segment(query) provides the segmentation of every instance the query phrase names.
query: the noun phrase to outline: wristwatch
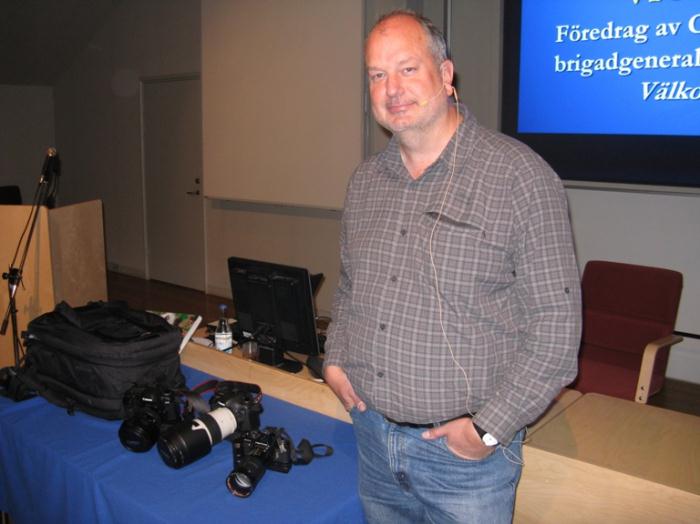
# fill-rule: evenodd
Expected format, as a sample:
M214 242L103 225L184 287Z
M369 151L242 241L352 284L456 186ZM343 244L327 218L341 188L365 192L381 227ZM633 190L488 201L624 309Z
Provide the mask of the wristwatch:
M479 426L477 424L473 423L474 428L478 434L484 444L485 445L491 447L498 445L498 440L494 436L487 432Z

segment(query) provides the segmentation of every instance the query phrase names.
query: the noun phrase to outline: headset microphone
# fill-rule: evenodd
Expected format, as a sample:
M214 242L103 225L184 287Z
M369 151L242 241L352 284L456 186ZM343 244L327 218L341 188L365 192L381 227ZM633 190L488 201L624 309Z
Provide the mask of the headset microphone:
M445 88L445 84L443 83L440 89L431 97L427 99L418 102L419 107L424 107L428 105L428 103L429 103L440 95Z

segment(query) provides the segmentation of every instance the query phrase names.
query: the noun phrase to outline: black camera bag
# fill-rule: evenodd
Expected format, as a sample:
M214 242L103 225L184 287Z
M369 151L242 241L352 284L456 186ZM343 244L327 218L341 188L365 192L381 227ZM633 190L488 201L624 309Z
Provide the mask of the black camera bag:
M69 413L78 410L106 419L120 419L124 417L123 397L126 391L134 385L158 384L165 388L177 389L184 388L185 381L180 369L179 348L182 338L180 330L158 315L144 311L131 309L123 301L93 302L81 307L73 308L64 302L59 303L54 311L41 315L30 322L25 336L26 361L19 374L22 381L52 403L68 409Z

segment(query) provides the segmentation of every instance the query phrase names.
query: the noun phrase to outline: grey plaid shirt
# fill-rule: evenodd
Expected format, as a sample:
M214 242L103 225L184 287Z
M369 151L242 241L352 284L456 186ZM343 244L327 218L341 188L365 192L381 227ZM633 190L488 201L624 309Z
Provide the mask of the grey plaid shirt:
M357 394L372 408L393 419L412 423L429 423L476 411L475 422L505 445L525 425L540 416L558 391L575 377L581 325L580 289L564 190L558 177L543 160L521 143L479 125L470 114L459 127L455 171L444 208L440 211L452 165L456 137L419 179L413 180L403 165L395 138L384 151L359 165L348 186L341 230L341 277L335 297L326 347L326 365L339 365L346 372ZM446 334L455 356L465 370L468 380L454 363L439 321L440 304ZM431 247L440 285L437 291L430 256L429 237L437 219Z

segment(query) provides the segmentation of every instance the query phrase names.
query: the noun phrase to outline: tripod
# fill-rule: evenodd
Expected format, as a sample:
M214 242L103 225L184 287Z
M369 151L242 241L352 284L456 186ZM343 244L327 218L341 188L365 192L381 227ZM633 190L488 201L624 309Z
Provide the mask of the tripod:
M24 359L17 319L16 296L17 291L22 282L22 276L41 206L46 205L53 207L58 188L58 179L60 175L60 160L54 147L48 149L43 165L40 179L35 192L29 216L21 235L8 271L2 274L2 278L8 281L9 303L0 330L0 335L6 335L9 322L11 323L12 333L14 365L15 369L19 369Z

